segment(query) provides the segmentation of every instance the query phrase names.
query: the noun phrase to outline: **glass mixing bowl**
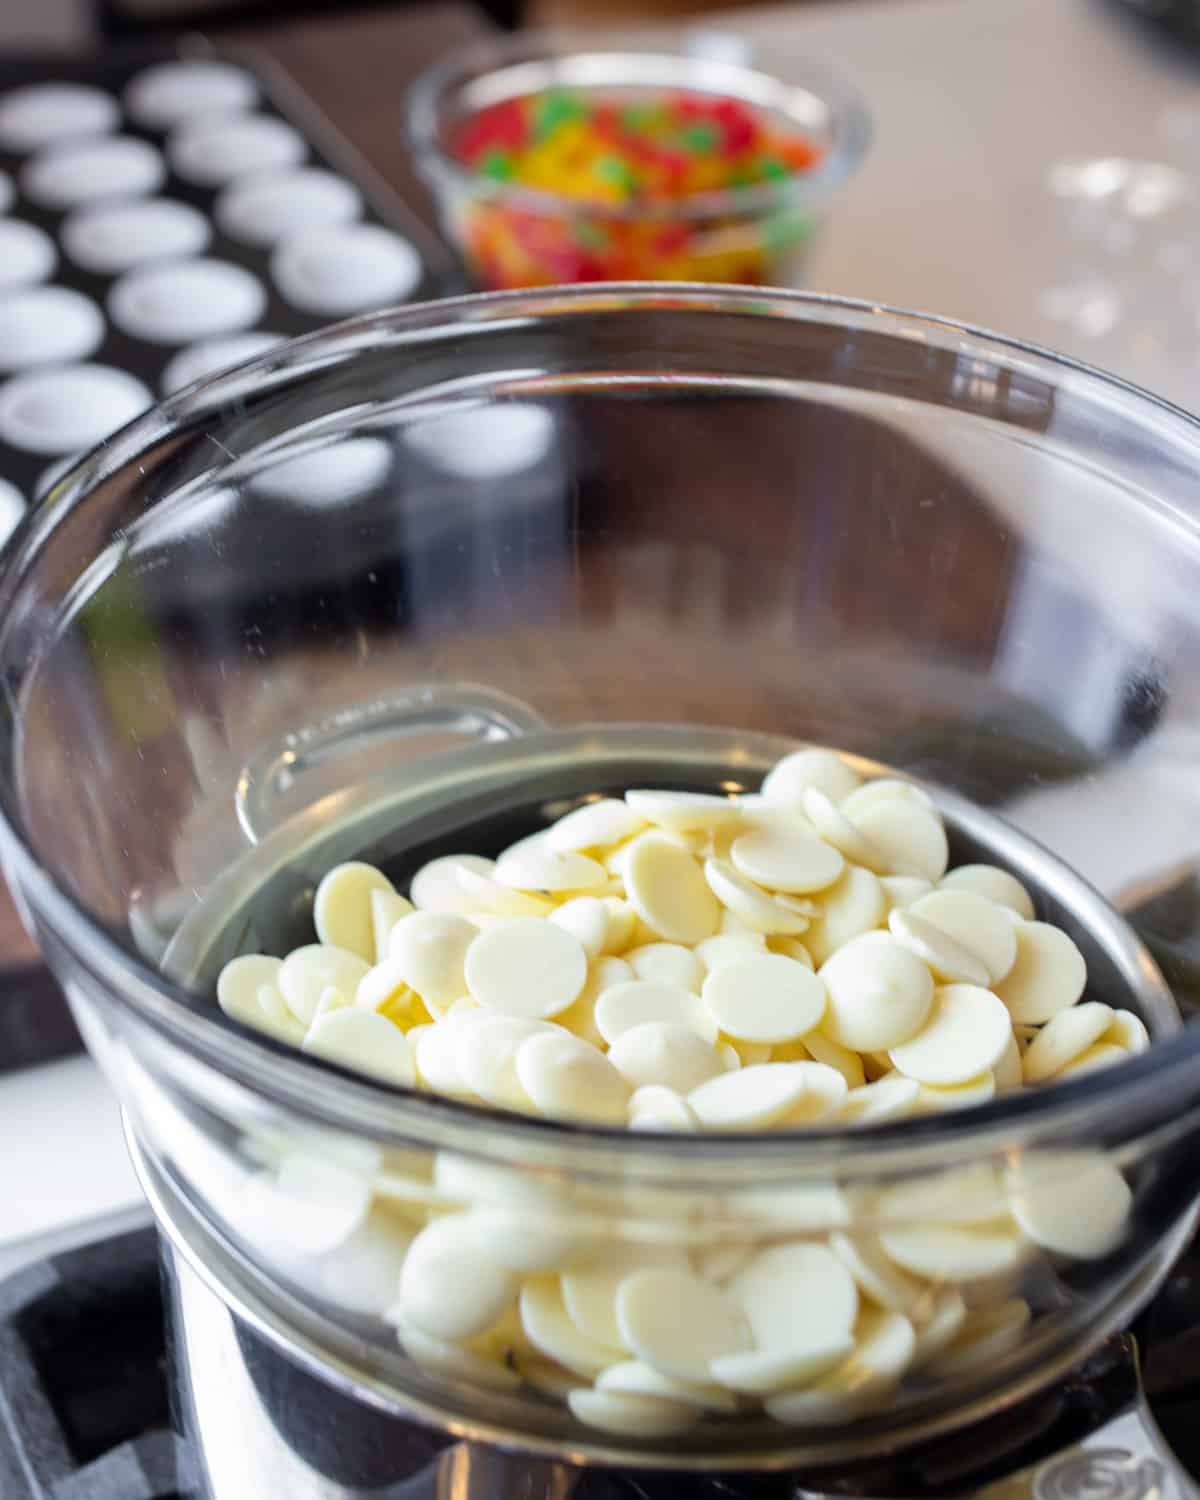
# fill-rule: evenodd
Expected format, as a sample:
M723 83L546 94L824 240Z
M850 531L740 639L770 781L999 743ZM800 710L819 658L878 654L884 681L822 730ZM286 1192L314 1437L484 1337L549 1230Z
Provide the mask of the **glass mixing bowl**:
M0 579L0 654L6 687L0 777L5 862L21 907L124 1105L142 1178L164 1233L230 1307L301 1363L376 1406L569 1458L701 1467L822 1463L887 1449L978 1416L1059 1375L1128 1320L1157 1284L1193 1223L1200 1043L1178 1020L1193 1004L1191 864L1198 836L1200 430L1190 417L1112 378L1036 349L932 318L788 293L637 286L465 299L360 320L300 341L169 400L85 460L21 526ZM803 741L838 745L869 775L881 762L921 779L942 806L957 860L983 855L1013 868L1087 951L1093 993L1140 1011L1157 1040L1145 1056L1077 1081L875 1128L736 1137L630 1134L529 1119L382 1086L241 1028L214 1006L215 970L233 952L284 949L307 932L314 880L334 861L360 854L400 871L447 849L496 847L594 791L656 782L736 793ZM960 1294L971 1330L918 1370L862 1368L839 1399L791 1402L786 1421L730 1399L681 1436L643 1439L576 1422L561 1397L591 1375L556 1364L511 1315L463 1348L389 1322L406 1246L430 1214L475 1213L496 1258L547 1285L570 1266L620 1264L663 1246L718 1277L761 1246L842 1234L866 1264L861 1306L877 1323L889 1310L923 1337ZM878 1272L882 1236L935 1223L952 1235L1009 1234L1011 1193L1033 1180L1085 1216L1078 1183L1128 1184L1128 1211L1100 1257L1035 1247L953 1289Z
M475 43L440 61L414 84L408 100L407 132L415 160L435 199L443 231L462 258L476 286L496 290L566 283L641 279L784 285L800 283L811 244L840 185L858 166L871 138L868 111L851 87L814 64L791 70L786 83L738 55L737 39L696 29L658 28L627 31L546 32ZM457 159L453 140L464 124L486 107L556 93L596 95L619 106L634 106L679 93L737 100L771 122L774 129L810 143L819 159L803 172L734 189L712 190L682 198L608 204L490 176ZM552 179L578 172L565 145Z

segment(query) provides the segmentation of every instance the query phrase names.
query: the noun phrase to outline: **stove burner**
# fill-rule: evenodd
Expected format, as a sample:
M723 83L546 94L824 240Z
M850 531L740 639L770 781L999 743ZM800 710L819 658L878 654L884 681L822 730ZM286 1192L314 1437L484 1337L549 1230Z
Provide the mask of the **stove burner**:
M0 1496L20 1500L182 1500L197 1492L186 1448L170 1427L157 1238L148 1227L84 1246L27 1266L0 1286Z
M1042 1469L1035 1487L1036 1500L1072 1500L1085 1496L1092 1500L1146 1500L1160 1489L1165 1477L1165 1466L1156 1459L1131 1455L1127 1450L1115 1448L1095 1448L1054 1459Z
M232 1347L276 1432L315 1477L313 1495L371 1495L381 1500L659 1500L816 1500L816 1496L899 1497L939 1500L1003 1487L1008 1476L1037 1467L1030 1500L1163 1500L1173 1489L1170 1463L1122 1444L1117 1414L1132 1410L1139 1390L1132 1338L1113 1339L1069 1381L970 1429L882 1461L806 1475L672 1474L571 1468L471 1446L363 1407L299 1370L251 1331L235 1326ZM172 1418L159 1239L145 1226L54 1255L0 1283L0 1497L19 1500L207 1500L203 1462ZM1136 1330L1145 1358L1145 1386L1155 1417L1185 1469L1200 1475L1200 1249L1192 1248ZM354 1443L336 1442L353 1423ZM1104 1429L1094 1446L1075 1446Z

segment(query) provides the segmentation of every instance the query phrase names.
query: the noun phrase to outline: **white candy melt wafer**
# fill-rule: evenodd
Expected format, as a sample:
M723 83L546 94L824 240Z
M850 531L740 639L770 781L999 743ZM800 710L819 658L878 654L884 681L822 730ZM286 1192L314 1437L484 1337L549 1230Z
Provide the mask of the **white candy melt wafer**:
M519 1278L495 1262L469 1216L456 1214L431 1221L414 1239L404 1263L400 1279L398 1307L405 1321L433 1338L455 1341L476 1335L493 1325L516 1299L520 1288Z
M841 875L845 864L843 856L835 849L801 827L790 828L776 826L751 830L732 841L730 856L733 864L746 878L777 892L805 894L827 888Z
M943 889L922 897L907 908L908 915L919 918L957 943L981 963L986 973L984 983L994 986L1010 972L1016 959L1017 945L1016 928L1007 909L975 892Z
M857 865L849 865L835 884L821 893L820 907L804 936L804 942L816 964L824 963L839 948L854 938L881 925L887 910L887 896L882 881L870 871Z
M1086 1002L1060 1012L1051 1018L1032 1040L1019 1064L1024 1080L1033 1083L1044 1082L1059 1073L1105 1037L1112 1025L1115 1013L1111 1008L1098 1002Z
M532 1037L544 1034L544 1023L535 1019L493 1014L466 1021L457 1035L456 1068L463 1082L478 1097L497 1107L525 1111L529 1109L531 1101L521 1081L517 1066L517 1056L522 1044Z
M1146 1027L1136 1015L1127 1010L1122 1009L1114 1011L1111 1023L1104 1040L1120 1047L1132 1055L1138 1055L1147 1050L1150 1044L1150 1038Z
M699 994L705 977L705 965L697 953L677 943L652 943L627 950L625 957L639 979L656 981ZM716 939L705 939L710 942Z
M506 1015L547 1018L565 1010L580 993L587 978L587 955L580 941L570 933L550 923L532 918L522 918L478 934L467 950L464 965L467 988L480 1005Z
M649 1084L636 1088L629 1101L629 1121L631 1129L644 1130L679 1130L692 1131L700 1128L700 1122L683 1096L674 1090L661 1085Z
M738 826L742 818L736 803L727 798L698 793L650 790L632 790L626 793L625 802L630 811L645 821L677 833L699 832L724 827Z
M1056 1076L1056 1080L1063 1081L1076 1078L1122 1063L1128 1058L1129 1054L1124 1047L1101 1041L1089 1048L1059 1072Z
M395 1302L401 1265L417 1228L387 1206L376 1203L367 1217L352 1234L330 1253L319 1258L315 1267L317 1288L324 1299L354 1314L384 1319Z
M530 1276L521 1288L519 1305L522 1326L525 1334L534 1347L569 1370L586 1378L592 1378L609 1366L628 1358L627 1348L622 1345L610 1347L584 1333L571 1318L564 1303L560 1280L556 1275Z
M549 920L571 933L580 941L590 961L601 956L605 950L608 942L610 927L610 914L602 899L584 896L567 901L550 914Z
M517 1078L534 1106L543 1114L613 1125L625 1123L631 1087L607 1057L595 1047L570 1034L544 1033L527 1038L517 1049L515 1061Z
M878 778L870 780L841 800L841 810L851 819L857 818L860 813L885 802L898 800L910 802L926 810L934 811L934 805L930 796L913 782L897 778Z
M458 879L459 871L464 870L486 877L494 873L495 861L471 854L442 856L422 867L413 878L410 892L412 904L422 910L465 914L475 909L472 899Z
M989 980L988 968L978 957L943 930L919 916L914 907L894 908L888 915L888 930L895 939L916 955L941 983L962 983L986 987Z
M377 1011L398 1003L403 1004L415 997L406 982L404 965L386 956L382 961L374 965L362 978L353 997L354 1004L366 1010Z
M788 906L756 885L725 860L710 857L705 863L703 873L708 886L718 902L754 930L765 935L798 935L808 929L810 917L798 908Z
M635 976L631 967L620 958L606 955L590 963L584 986L575 1000L555 1017L555 1022L593 1045L603 1047L608 1045L595 1022L595 1006L599 997L605 990L633 980Z
M639 1360L629 1360L610 1367L597 1376L596 1390L657 1398L675 1401L704 1410L731 1413L737 1411L737 1400L717 1383L685 1381L665 1375Z
M620 1349L626 1348L616 1318L616 1297L621 1282L630 1272L630 1267L614 1270L582 1270L564 1273L561 1278L561 1292L568 1316L579 1330L590 1339L609 1348Z
M816 1063L762 1064L719 1075L694 1088L687 1096L691 1108L706 1128L728 1130L762 1130L782 1119L795 1116L814 1121L828 1117L840 1105L847 1091L845 1081L835 1070Z
M846 1361L809 1388L774 1395L765 1404L770 1417L786 1425L813 1426L849 1420L891 1389L910 1366L916 1351L916 1335L911 1321L897 1312L865 1312L857 1331L854 1351Z
M837 753L818 747L792 752L778 762L764 778L762 789L763 796L769 803L793 806L801 805L806 788L816 787L836 803L850 796L862 783L861 777Z
M675 986L650 980L635 980L606 990L597 998L594 1015L597 1027L605 1041L612 1046L620 1036L636 1027L653 1021L688 1028L710 1045L716 1043L719 1026L709 1009L693 992Z
M1086 966L1082 955L1072 939L1063 931L1044 922L1025 922L1016 927L1016 955L1014 964L1004 980L996 986L996 992L1008 1008L1015 1023L1041 1024L1077 1002L1086 984Z
M703 870L690 853L665 835L650 833L635 839L625 863L624 878L629 901L643 921L657 934L668 941L692 945L715 934L720 918L719 902L706 883Z
M881 876L880 883L885 899L888 911L906 907L930 892L934 889L933 883L921 877L905 875Z
M611 848L645 829L648 823L625 802L612 799L601 799L594 802L586 803L557 820L547 833L547 848L558 852Z
M847 1270L866 1297L878 1306L893 1311L906 1313L916 1306L923 1294L922 1284L904 1272L884 1251L878 1236L870 1234L850 1235L837 1231L829 1237L830 1248Z
M277 957L256 954L239 956L224 966L218 980L217 997L222 1010L236 1020L253 1025L260 1012L258 993L262 986L277 987L283 962Z
M1006 1190L1000 1172L990 1165L981 1164L918 1177L884 1189L875 1198L874 1216L878 1222L908 1224L915 1222L963 1224L985 1223L1006 1217L1008 1210Z
M709 974L725 964L759 956L766 950L765 942L756 943L743 937L718 934L699 943L693 951Z
M960 1293L951 1288L938 1293L928 1318L916 1325L916 1344L911 1368L917 1370L935 1358L950 1345L965 1325L968 1314L966 1302Z
M839 1110L838 1120L851 1125L865 1125L905 1118L917 1111L921 1089L919 1084L898 1074L894 1074L857 1088L851 1088Z
M303 1051L366 1074L408 1087L415 1082L415 1069L408 1042L400 1029L378 1014L358 1008L343 1008L319 1015L309 1029L302 1045Z
M291 1252L313 1257L330 1253L351 1239L367 1218L371 1201L370 1184L362 1174L347 1165L296 1149L285 1153L274 1171L252 1179L247 1186L257 1199L263 1229L273 1243L281 1243Z
M461 864L454 870L454 877L467 903L466 913L474 919L481 915L513 917L523 916L547 917L553 909L552 902L545 897L509 887L494 877Z
M806 945L807 933L804 940L794 937L775 935L769 941L761 939L761 947L775 953L792 958L811 971L815 971L816 966L812 955Z
M890 873L916 875L936 882L945 874L948 860L948 843L939 815L916 799L895 797L873 801L852 815L847 812L857 830L882 857Z
M395 924L389 937L388 966L414 991L433 1006L441 1008L466 993L468 986L465 971L466 956L479 935L477 929L463 917L448 913L414 911Z
M1125 1232L1132 1203L1132 1192L1118 1170L1098 1152L1034 1153L1022 1157L1010 1170L1008 1180L1013 1216L1029 1239L1051 1251L1081 1259L1101 1258L1115 1249Z
M763 1251L725 1284L725 1294L737 1305L748 1325L757 1351L800 1360L826 1357L829 1350L851 1339L859 1308L859 1296L854 1280L843 1264L825 1246L801 1242L777 1245Z
M525 841L502 854L497 861L494 873L496 879L502 884L518 890L537 892L577 891L607 884L607 874L602 865L582 854L572 851L553 851L540 839L535 845Z
M983 864L970 864L955 868L944 875L938 884L942 890L970 891L1012 911L1026 920L1033 920L1035 912L1032 900L1024 886L1007 871L994 866Z
M921 1085L918 1101L918 1113L934 1113L949 1112L988 1102L996 1094L996 1075L990 1070L960 1084L947 1086Z
M414 1046L414 1055L418 1081L435 1092L453 1098L471 1098L472 1091L463 1078L458 1061L459 1036L455 1034L458 1018L449 1017L435 1025L422 1028Z
M347 950L329 945L313 944L294 950L282 963L277 979L278 987L293 1015L304 1023L311 1021L324 991L331 986L348 996L355 994L360 982L368 972L368 963L358 955Z
M858 1054L833 1042L816 1029L806 1034L801 1045L810 1059L834 1069L843 1077L849 1090L861 1089L866 1083L864 1067ZM773 1060L785 1060L777 1056L780 1049L773 1049Z
M900 1072L924 1084L942 1087L960 1085L995 1066L1004 1055L1011 1035L1011 1020L1005 1007L991 991L968 984L953 984L935 990L932 1006L919 1032L909 1040L890 1049L890 1057Z
M841 852L845 858L878 874L893 873L894 869L883 850L876 847L871 841L835 804L832 799L817 787L811 785L803 794L802 804L805 815L821 838Z
M1029 1255L1029 1243L1014 1226L1002 1224L995 1226L908 1225L882 1231L879 1238L883 1251L903 1269L935 1281L969 1281L993 1276L1017 1269Z
M633 1089L648 1085L660 1085L685 1096L704 1082L724 1072L724 1066L714 1047L688 1026L666 1022L651 1021L635 1026L617 1036L608 1053L609 1059Z
M372 888L369 893L369 904L373 945L372 959L376 964L382 961L389 955L389 942L392 931L401 918L411 913L414 909L413 904L390 888Z
M711 1367L714 1377L724 1386L743 1394L764 1396L806 1385L845 1362L854 1350L854 1339L849 1336L822 1344L814 1340L781 1352L757 1350L745 1353L727 1355L714 1360Z
M711 1362L723 1355L747 1350L751 1343L749 1330L739 1309L719 1288L693 1273L669 1269L651 1269L633 1273L621 1283L616 1301L617 1320L625 1345L643 1361L662 1374L688 1381L709 1381Z
M631 905L626 901L616 896L607 896L602 899L608 913L609 925L606 940L606 952L612 956L621 956L627 952L634 940L635 932L639 924L639 918Z
M855 938L838 950L819 970L829 998L821 1029L833 1040L856 1051L887 1050L909 1040L921 1030L933 1002L934 984L928 969L910 952L888 934L873 932Z
M595 1259L595 1264L565 1271L561 1278L562 1302L569 1317L580 1332L608 1349L624 1349L624 1342L616 1318L616 1295L622 1282L635 1271L648 1271L655 1268L688 1271L687 1254L677 1245L628 1244L621 1241L606 1241ZM634 1389L626 1382L618 1382L618 1388Z
M761 950L765 950L768 945L766 935L750 926L733 912L726 908L722 912L720 924L717 936L734 937L750 943ZM814 908L808 910L809 903L803 913L811 917ZM794 904L790 909L797 911L801 909L799 904ZM777 941L783 942L784 938L780 936Z
M571 1391L567 1398L571 1410L578 1419L590 1426L622 1436L661 1438L686 1432L700 1420L700 1411L687 1403L654 1397L582 1387Z
M717 1027L729 1037L748 1042L780 1043L805 1036L820 1020L826 1007L825 990L822 980L793 959L773 954L765 954L722 965L704 980L702 1000Z
M509 1205L476 1204L470 1215L492 1256L510 1271L537 1273L559 1270L574 1263L587 1250L588 1238L585 1227L560 1206L552 1206L526 1201L519 1193Z

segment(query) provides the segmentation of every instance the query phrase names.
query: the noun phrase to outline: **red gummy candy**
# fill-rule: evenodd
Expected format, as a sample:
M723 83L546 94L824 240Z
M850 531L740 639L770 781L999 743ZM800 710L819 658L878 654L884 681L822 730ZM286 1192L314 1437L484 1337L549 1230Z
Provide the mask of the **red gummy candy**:
M721 127L724 139L724 154L734 156L746 150L755 142L758 133L756 119L739 101L729 98L720 101L713 113Z
M474 164L489 152L496 150L517 150L525 144L528 136L528 122L520 100L510 100L488 107L466 121L459 129L455 143L455 154L469 164Z

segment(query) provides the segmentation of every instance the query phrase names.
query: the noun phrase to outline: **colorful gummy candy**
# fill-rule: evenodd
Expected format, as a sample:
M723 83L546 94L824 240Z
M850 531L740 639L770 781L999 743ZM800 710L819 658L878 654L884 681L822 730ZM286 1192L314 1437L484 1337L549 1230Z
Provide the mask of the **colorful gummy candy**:
M811 228L810 217L784 198L777 206L739 213L735 204L716 204L711 214L695 199L787 180L810 172L822 158L820 145L738 98L685 92L632 96L557 89L494 104L464 121L452 142L453 155L476 174L481 186L460 207L456 229L470 265L484 285L502 287L626 279L705 280L765 284L784 257L802 245ZM509 187L547 195L558 201L547 208L502 190Z

